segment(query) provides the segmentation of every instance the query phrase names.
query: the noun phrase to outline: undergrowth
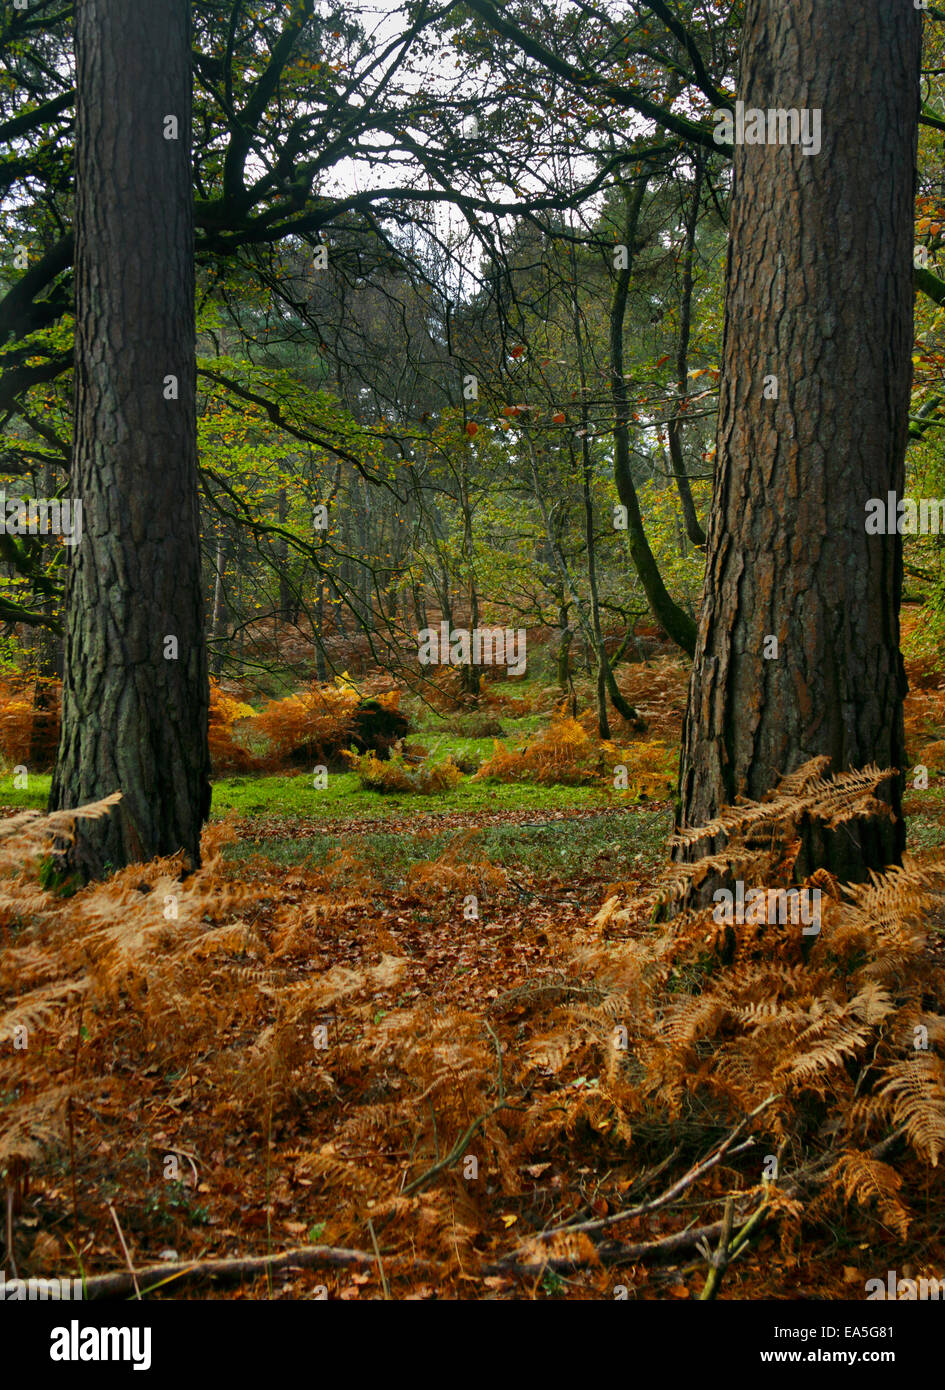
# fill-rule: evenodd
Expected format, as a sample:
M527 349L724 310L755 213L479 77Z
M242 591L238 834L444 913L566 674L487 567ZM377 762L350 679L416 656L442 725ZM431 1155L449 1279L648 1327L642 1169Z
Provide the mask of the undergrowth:
M439 762L422 761L417 764L409 763L402 753L394 753L384 761L370 751L360 755L349 751L343 755L363 788L384 793L392 792L422 794L430 794L449 790L460 782L463 774L450 756Z
M674 756L660 740L637 741L624 748L613 741L601 739L591 726L594 717L586 714L582 720L559 714L518 748L507 748L496 740L491 758L482 764L476 775L478 779L503 782L529 781L541 784L587 785L604 784L629 793L640 800L671 796L675 783Z
M131 867L66 899L41 888L35 876L52 836L65 836L74 815L108 813L109 803L48 817L28 812L0 825L0 1098L0 1165L7 1194L6 1267L39 1273L87 1271L126 1268L104 1195L129 1235L138 1267L156 1259L166 1242L168 1163L200 1221L174 1206L179 1255L260 1253L318 1228L325 1245L309 1246L307 1259L335 1294L377 1281L376 1237L388 1284L399 1294L509 1296L565 1276L571 1297L612 1296L614 1266L638 1296L698 1294L729 1203L739 1257L726 1279L735 1294L751 1276L752 1243L787 1283L802 1266L810 1291L811 1249L835 1243L839 1226L883 1269L906 1251L921 1265L942 1248L930 1198L945 1145L945 980L935 951L945 856L893 869L867 885L842 885L820 871L809 881L825 894L820 932L810 941L793 925L720 927L709 910L682 910L658 925L653 919L708 873L735 873L749 885L780 887L792 880L800 816L818 816L831 826L877 810L875 769L827 780L820 762L798 772L764 803L737 806L713 828L726 842L720 857L670 868L650 890L618 883L593 918L557 884L525 885L464 837L408 871L401 891L391 895L349 845L321 867L228 872L222 858L231 827L206 831L203 868L183 880L175 858Z

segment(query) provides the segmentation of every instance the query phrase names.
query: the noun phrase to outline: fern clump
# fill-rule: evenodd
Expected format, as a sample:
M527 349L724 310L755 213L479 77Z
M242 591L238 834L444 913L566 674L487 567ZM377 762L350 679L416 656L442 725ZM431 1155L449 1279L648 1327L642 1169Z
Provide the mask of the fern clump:
M945 889L945 856L921 865L908 860L863 884L842 884L824 870L816 870L803 884L822 893L820 930L806 937L797 922L718 921L712 906L688 908L654 927L660 909L687 901L693 885L726 877L768 890L789 886L800 848L799 827L811 817L831 828L879 810L873 793L888 775L874 768L824 778L825 760L819 758L783 782L766 801L728 808L712 824L679 835L676 844L723 839L723 848L692 863L672 866L652 894L625 900L615 893L599 912L579 951L579 962L602 991L602 1002L561 1016L572 1037L577 1027L593 1034L616 1124L626 1135L658 1110L670 1136L674 1124L697 1113L723 1130L750 1115L764 1152L779 1156L819 1188L817 1211L852 1201L871 1206L883 1220L904 1231L909 1217L901 1182L883 1160L893 1146L907 1146L918 1169L935 1168L945 1152L945 974L929 952L930 921Z
M547 726L520 748L508 749L496 740L492 756L478 769L477 779L504 782L532 782L542 784L587 785L608 783L631 798L665 798L671 794L675 780L672 756L660 740L640 741L626 749L609 740L602 740L580 720L557 714Z
M254 720L254 728L268 740L271 755L279 766L287 763L302 749L307 761L326 762L351 736L359 700L358 692L347 684L312 684L307 690L278 700L270 700Z
M50 767L54 763L59 734L61 697L61 680L49 677L32 678L21 675L6 675L0 682L0 757L6 765L28 764L34 770Z
M418 764L408 762L402 753L398 752L383 760L371 751L360 754L350 750L343 755L365 789L385 793L430 794L450 789L462 779L462 773L451 756L438 763L425 762Z
M366 1201L383 1240L387 1277L408 1278L422 1259L440 1282L583 1270L587 1289L609 1296L605 1266L659 1261L716 1242L728 1212L735 1254L776 1221L790 1262L798 1237L843 1224L852 1240L924 1250L935 1215L926 1201L945 1150L945 978L931 943L945 900L945 854L847 886L820 869L804 882L824 895L815 935L789 920L716 922L712 907L692 907L691 885L727 877L776 891L795 881L803 821L837 825L875 811L878 768L827 779L820 761L786 779L766 801L727 809L710 828L713 854L668 868L650 892L617 884L596 916L547 879L488 862L471 827L430 860L412 865L390 900L356 851L357 835L327 863L273 871L260 857L238 881L221 855L231 827L206 829L200 869L182 879L179 856L131 866L64 899L35 881L52 840L68 839L76 816L106 814L115 798L79 812L26 813L0 825L0 1065L0 1169L12 1233L29 1181L50 1179L58 1191L78 1152L78 1224L88 1246L104 1205L97 1198L120 1176L129 1207L146 1170L159 1183L167 1155L183 1155L219 1221L277 1200L295 1237L323 1219L344 1258L362 1241ZM256 1142L262 1116L270 1161L206 1165L215 1137L242 1125ZM160 1161L131 1152L143 1130L161 1135ZM473 1193L460 1174L472 1156L490 1178ZM191 1232L191 1253L207 1248L204 1228ZM61 1207L42 1208L57 1225Z
M254 767L253 756L240 740L235 732L237 724L254 718L255 713L251 706L237 700L223 690L216 680L210 679L208 737L213 773L247 771Z

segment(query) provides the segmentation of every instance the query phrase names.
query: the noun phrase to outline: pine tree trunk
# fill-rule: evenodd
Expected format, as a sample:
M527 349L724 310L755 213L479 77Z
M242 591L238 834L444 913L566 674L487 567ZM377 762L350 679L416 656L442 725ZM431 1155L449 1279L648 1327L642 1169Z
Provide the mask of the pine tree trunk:
M72 486L83 505L83 534L69 571L62 732L50 806L73 807L121 789L124 799L112 817L85 826L70 858L84 873L97 876L111 867L183 849L190 864L198 863L200 827L209 809L208 684L198 530L196 446L193 226L190 156L191 108L189 0L163 0L162 4L129 4L124 0L79 0L76 10L77 108L76 169L76 431Z
M736 144L718 434L718 468L710 527L705 588L683 740L678 824L697 827L740 794L755 799L814 755L830 755L832 771L868 765L904 768L903 700L906 684L898 643L902 560L900 537L865 534L866 500L903 489L911 373L913 204L922 18L912 5L876 0L749 0L745 15L739 96L749 108L819 108L822 112L822 150L806 156L798 146ZM905 833L900 820L870 821L807 842L799 867L821 864L855 880L900 857ZM883 794L899 816L901 784L894 780Z

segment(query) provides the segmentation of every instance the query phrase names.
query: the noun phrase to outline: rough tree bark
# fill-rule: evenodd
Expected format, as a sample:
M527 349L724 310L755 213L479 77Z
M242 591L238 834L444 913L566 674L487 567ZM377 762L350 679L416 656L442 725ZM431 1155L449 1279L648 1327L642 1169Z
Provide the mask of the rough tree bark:
M75 807L120 789L125 797L112 817L84 824L69 860L88 877L140 859L183 850L189 864L198 864L200 827L209 809L208 682L198 532L193 231L190 149L191 120L190 9L188 0L129 5L123 0L80 0L76 7L77 117L76 160L76 428L72 488L83 504L83 536L69 569L62 730L50 806Z
M716 485L710 524L705 589L684 731L678 824L701 825L738 794L756 799L813 755L829 754L835 771L873 763L903 769L905 676L898 645L902 558L900 537L865 534L866 499L902 492L911 376L914 169L919 101L921 15L912 5L876 0L747 0L739 96L746 108L822 110L822 150L805 156L797 146L735 144ZM809 837L798 868L822 864L851 879L899 858L904 840L902 818L843 827L834 835ZM884 794L899 818L902 785L895 783Z

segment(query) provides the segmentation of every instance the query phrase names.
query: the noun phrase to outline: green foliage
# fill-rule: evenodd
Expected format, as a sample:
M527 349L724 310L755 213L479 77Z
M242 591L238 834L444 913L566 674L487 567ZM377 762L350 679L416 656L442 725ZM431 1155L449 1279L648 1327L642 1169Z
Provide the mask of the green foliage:
M37 875L40 886L47 891L51 891L61 898L70 898L85 885L81 874L68 872L63 869L59 860L52 856L47 856L40 861Z

